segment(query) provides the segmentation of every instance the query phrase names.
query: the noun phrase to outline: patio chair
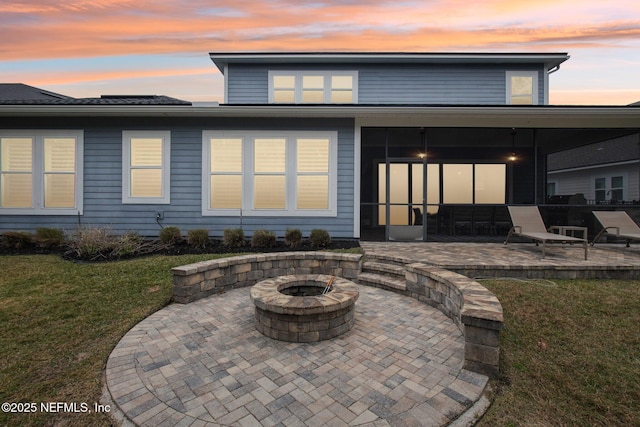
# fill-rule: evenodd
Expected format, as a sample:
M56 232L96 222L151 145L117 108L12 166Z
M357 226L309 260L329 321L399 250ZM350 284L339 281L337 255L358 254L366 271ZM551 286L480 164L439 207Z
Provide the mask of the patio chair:
M506 245L511 236L519 236L529 238L535 241L537 245L542 243L542 254L544 259L546 252L546 243L582 243L584 250L584 257L587 261L587 252L588 248L587 235L587 227L556 226L546 229L539 210L537 206L508 206L508 210L513 224L504 243ZM569 231L580 231L584 234L582 238L565 235ZM557 229L558 233L550 231Z
M609 229L615 229L615 236L626 239L626 247L629 247L631 240L640 240L640 228L625 211L593 211L594 217L599 221L603 228L594 238L591 244L593 246L603 233L609 233Z

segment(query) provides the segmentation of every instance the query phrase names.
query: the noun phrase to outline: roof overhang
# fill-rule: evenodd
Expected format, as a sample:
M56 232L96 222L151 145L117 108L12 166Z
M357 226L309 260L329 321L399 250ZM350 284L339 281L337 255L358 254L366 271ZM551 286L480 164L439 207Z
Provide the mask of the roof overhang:
M226 117L305 118L340 118L353 119L363 126L485 127L567 128L628 128L637 129L640 125L640 106L537 106L533 107L511 106L359 106L240 105L227 105L216 106L157 106L25 105L0 105L0 117L170 117Z
M451 53L447 52L437 53L390 53L356 52L344 53L336 52L298 53L294 52L282 53L233 52L227 53L210 53L210 58L223 74L228 64L325 64L329 63L344 64L362 64L366 63L385 64L519 64L527 64L536 63L545 65L545 69L549 70L569 59L569 55L565 52L559 53Z

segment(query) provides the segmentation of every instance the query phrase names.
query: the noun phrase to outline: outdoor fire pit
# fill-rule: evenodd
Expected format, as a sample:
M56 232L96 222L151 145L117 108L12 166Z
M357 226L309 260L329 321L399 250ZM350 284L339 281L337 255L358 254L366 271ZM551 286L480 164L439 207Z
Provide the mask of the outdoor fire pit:
M309 274L283 276L264 280L255 284L251 290L251 299L255 306L255 324L258 331L273 339L290 342L315 342L329 339L340 335L350 330L354 323L354 310L359 294L356 284L343 278L326 275Z

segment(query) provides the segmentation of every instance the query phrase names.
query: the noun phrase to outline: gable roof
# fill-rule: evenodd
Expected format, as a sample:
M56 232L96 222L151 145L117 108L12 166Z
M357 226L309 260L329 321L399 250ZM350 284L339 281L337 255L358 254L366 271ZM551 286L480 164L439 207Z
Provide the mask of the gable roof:
M479 53L465 52L461 53L445 52L407 52L403 53L391 52L252 52L221 52L219 53L210 53L210 58L223 74L225 67L229 64L302 63L314 64L339 63L343 64L362 63L400 64L415 63L466 64L472 63L481 64L512 64L535 63L544 64L547 70L553 69L570 58L566 52L558 53Z

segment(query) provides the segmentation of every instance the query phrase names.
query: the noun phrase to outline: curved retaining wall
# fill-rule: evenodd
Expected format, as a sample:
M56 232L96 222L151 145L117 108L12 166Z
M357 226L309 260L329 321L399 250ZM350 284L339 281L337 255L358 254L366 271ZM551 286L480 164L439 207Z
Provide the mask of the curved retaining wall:
M411 263L400 259L392 261L404 265L407 290L401 292L437 308L453 320L465 337L464 368L496 378L499 371L499 333L503 326L503 314L500 302L490 291L470 278L454 272L420 263ZM172 269L174 281L173 290L174 300L179 303L187 303L228 290L253 285L260 280L294 274L326 274L356 280L362 270L363 256L358 254L346 254L330 252L284 252L238 256L205 261Z
M405 275L408 295L437 308L453 320L464 335L465 341L465 355L464 368L494 377L499 374L499 334L503 326L503 314L502 307L498 299L486 288L468 277L441 268L418 263L405 265Z
M205 297L232 289L254 285L258 281L265 279L294 274L323 274L341 277L348 279L356 279L362 268L362 255L331 252L277 252L275 253L253 254L210 260L173 268L173 296L175 301L179 303L188 303Z

